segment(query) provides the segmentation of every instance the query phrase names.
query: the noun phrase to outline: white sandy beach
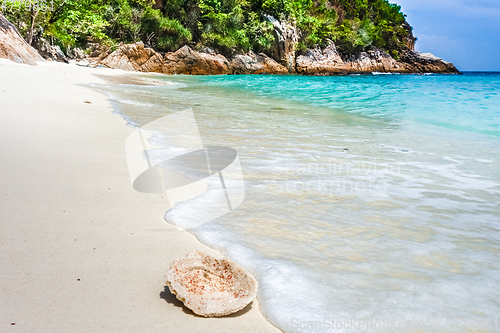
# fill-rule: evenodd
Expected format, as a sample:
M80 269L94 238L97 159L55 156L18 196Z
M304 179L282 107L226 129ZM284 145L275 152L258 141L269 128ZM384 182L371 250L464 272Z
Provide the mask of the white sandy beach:
M1 162L0 191L0 332L280 332L260 314L257 301L239 313L224 318L200 318L189 311L166 290L164 275L171 261L195 249L216 253L198 242L195 237L166 223L162 218L169 204L161 195L138 193L130 185L123 142L134 129L125 125L125 121L113 113L105 96L77 83L103 82L93 74L119 76L134 75L112 70L84 68L71 65L44 63L36 67L16 64L0 59L0 136Z

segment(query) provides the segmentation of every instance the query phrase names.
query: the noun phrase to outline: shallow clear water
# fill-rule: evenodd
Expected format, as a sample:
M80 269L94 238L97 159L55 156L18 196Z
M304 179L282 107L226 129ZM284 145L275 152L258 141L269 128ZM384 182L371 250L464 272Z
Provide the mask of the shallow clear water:
M205 223L203 205L210 205L221 193L210 189L197 198L177 204L165 214L166 220L190 231L206 244L220 250L253 273L259 281L259 301L263 312L270 321L285 332L335 331L342 332L389 331L402 332L498 332L500 308L500 98L500 75L492 73L467 73L463 75L382 75L331 77L280 76L160 76L156 78L173 84L158 86L103 85L96 88L108 94L121 114L134 126L141 126L161 117L192 108L203 145L228 146L237 150L244 180L245 199L239 206L221 217ZM154 127L156 135L149 141L159 147L151 155L159 159L183 148L178 136Z

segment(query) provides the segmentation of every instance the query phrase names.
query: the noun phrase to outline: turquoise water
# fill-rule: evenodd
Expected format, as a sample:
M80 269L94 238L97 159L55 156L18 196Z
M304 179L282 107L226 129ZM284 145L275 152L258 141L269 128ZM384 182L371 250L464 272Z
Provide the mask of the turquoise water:
M106 92L121 114L133 125L142 126L164 116L180 115L183 110L192 110L203 145L228 146L237 150L243 176L245 196L242 203L226 214L209 221L205 217L224 194L207 181L207 190L188 200L179 202L165 213L165 220L193 232L202 242L220 250L253 273L259 281L259 304L267 319L285 332L365 332L370 331L393 332L498 332L500 263L500 75L493 73L467 73L463 75L379 75L332 77L278 76L157 76L170 84L159 86L98 86L99 90ZM158 160L185 151L181 130L152 127L154 135L150 141L156 148L147 153ZM226 184L229 190L233 186L230 178Z
M391 75L387 74L331 77L283 76L236 76L200 77L193 81L197 84L216 89L250 93L259 96L303 102L316 106L338 109L350 113L358 113L368 117L376 117L400 122L405 120L439 126L450 129L494 135L500 138L500 73L466 73L462 75Z

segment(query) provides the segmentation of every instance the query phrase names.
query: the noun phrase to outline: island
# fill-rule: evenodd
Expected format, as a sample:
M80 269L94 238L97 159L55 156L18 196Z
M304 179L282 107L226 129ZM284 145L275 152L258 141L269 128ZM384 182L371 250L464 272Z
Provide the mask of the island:
M415 50L416 38L399 5L390 3L386 0L235 0L227 1L211 0L166 2L161 0L67 1L40 1L41 5L29 2L5 1L0 9L20 35L47 60L65 61L69 59L84 60L84 65L169 74L283 74L330 75L380 72L399 73L459 73L454 65L428 53L420 53ZM0 56L9 58L4 51ZM4 40L0 48L6 49Z

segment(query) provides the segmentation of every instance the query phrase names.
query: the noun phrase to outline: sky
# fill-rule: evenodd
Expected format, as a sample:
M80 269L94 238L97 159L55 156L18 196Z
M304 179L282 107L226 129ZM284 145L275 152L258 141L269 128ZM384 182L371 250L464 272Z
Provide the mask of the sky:
M403 13L407 15L407 20L414 29L413 33L418 38L415 49L421 52L429 52L452 63L461 71L500 71L500 0L389 0L389 2L401 5Z

